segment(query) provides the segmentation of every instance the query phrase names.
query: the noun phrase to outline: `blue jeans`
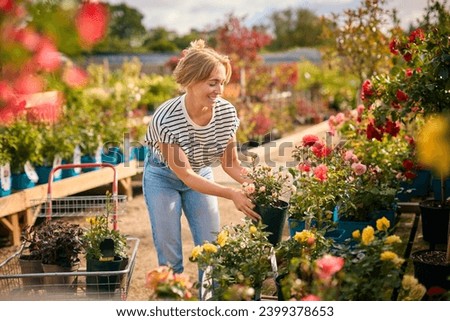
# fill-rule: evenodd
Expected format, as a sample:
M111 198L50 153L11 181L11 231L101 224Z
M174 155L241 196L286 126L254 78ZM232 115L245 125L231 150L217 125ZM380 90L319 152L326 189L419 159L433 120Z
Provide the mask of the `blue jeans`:
M145 200L149 213L152 230L152 234L157 253L159 265L170 265L176 274L184 271L181 232L181 216L183 211L187 219L195 245L202 245L204 241L214 241L220 228L218 204L217 197L203 194L193 190L187 186L165 165L154 156L150 151L144 160L143 191ZM199 174L208 179L213 180L212 168L208 167L200 170Z

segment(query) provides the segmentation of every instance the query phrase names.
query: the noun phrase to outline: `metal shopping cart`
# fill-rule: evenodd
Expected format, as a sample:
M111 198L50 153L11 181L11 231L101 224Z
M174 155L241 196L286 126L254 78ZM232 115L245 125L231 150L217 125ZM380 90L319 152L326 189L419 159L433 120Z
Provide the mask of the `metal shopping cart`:
M21 266L20 258L26 247L24 242L17 252L0 264L0 300L126 300L134 268L139 242L139 238L127 237L128 250L127 257L116 271L102 271L92 272L86 270L86 262L82 261L78 270L74 271L60 272L30 273ZM118 195L118 186L116 169L112 164L102 163L100 164L66 164L55 167L49 174L47 198L42 200L33 200L37 215L48 220L53 218L75 220L79 217L86 216L90 217L104 215L106 207L112 204L113 224L113 229L117 229L118 216L124 213L126 196ZM85 196L75 196L56 198L52 198L52 184L55 171L78 168L104 167L111 168L113 174L112 195L106 196L89 195Z

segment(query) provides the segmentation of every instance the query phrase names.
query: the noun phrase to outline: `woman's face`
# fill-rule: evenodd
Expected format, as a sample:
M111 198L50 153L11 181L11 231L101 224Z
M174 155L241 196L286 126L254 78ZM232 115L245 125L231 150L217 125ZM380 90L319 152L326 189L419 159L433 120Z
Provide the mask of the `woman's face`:
M210 75L208 79L190 85L187 89L188 94L191 95L195 102L199 107L210 107L214 106L215 102L218 97L222 95L224 88L226 77L226 71L225 67L221 63L215 68Z

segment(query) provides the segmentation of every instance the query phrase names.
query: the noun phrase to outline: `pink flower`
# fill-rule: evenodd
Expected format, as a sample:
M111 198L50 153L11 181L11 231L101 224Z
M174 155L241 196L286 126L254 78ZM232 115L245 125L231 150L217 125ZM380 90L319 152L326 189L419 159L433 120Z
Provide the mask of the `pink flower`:
M27 73L20 76L19 77L15 82L13 86L15 92L20 95L24 95L36 93L42 91L44 87L44 81L40 76L29 73Z
M344 264L344 259L341 257L337 257L327 254L321 258L316 261L317 268L316 272L320 279L329 280L334 274L338 272L343 268Z
M300 300L302 301L321 301L321 298L318 296L312 294L308 294L310 295L307 295Z
M49 40L41 41L40 47L34 57L36 64L42 69L47 72L52 72L59 68L61 63L61 56L53 42Z
M349 150L344 153L344 159L345 161L358 162L358 157L354 154L352 150Z
M103 38L105 34L107 28L108 20L108 15L107 8L103 3L98 3L84 2L81 6L79 10L75 19L76 27L82 43L88 46L92 46Z
M248 184L244 186L244 190L246 194L253 194L255 191L255 185L251 183L252 184Z
M76 67L69 67L64 70L62 77L63 81L69 86L73 88L79 88L85 86L88 82L88 76L86 72L80 68Z
M314 176L321 181L325 181L327 178L327 173L328 169L326 165L322 164L316 167L313 172L314 172Z
M302 140L303 146L312 146L319 140L318 136L314 135L305 135Z
M358 176L360 176L364 174L367 170L367 166L361 163L353 163L351 166L352 169L354 173Z

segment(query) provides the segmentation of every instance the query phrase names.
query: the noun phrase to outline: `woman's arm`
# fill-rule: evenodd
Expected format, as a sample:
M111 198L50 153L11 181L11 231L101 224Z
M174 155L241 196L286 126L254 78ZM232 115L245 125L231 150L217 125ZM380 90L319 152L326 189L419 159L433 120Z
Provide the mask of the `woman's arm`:
M187 157L181 148L175 144L159 143L160 149L169 167L177 176L181 180L189 187L201 193L221 197L232 200L234 203L236 208L252 219L260 219L260 216L255 212L253 210L254 205L241 189L223 186L201 176L194 172Z

